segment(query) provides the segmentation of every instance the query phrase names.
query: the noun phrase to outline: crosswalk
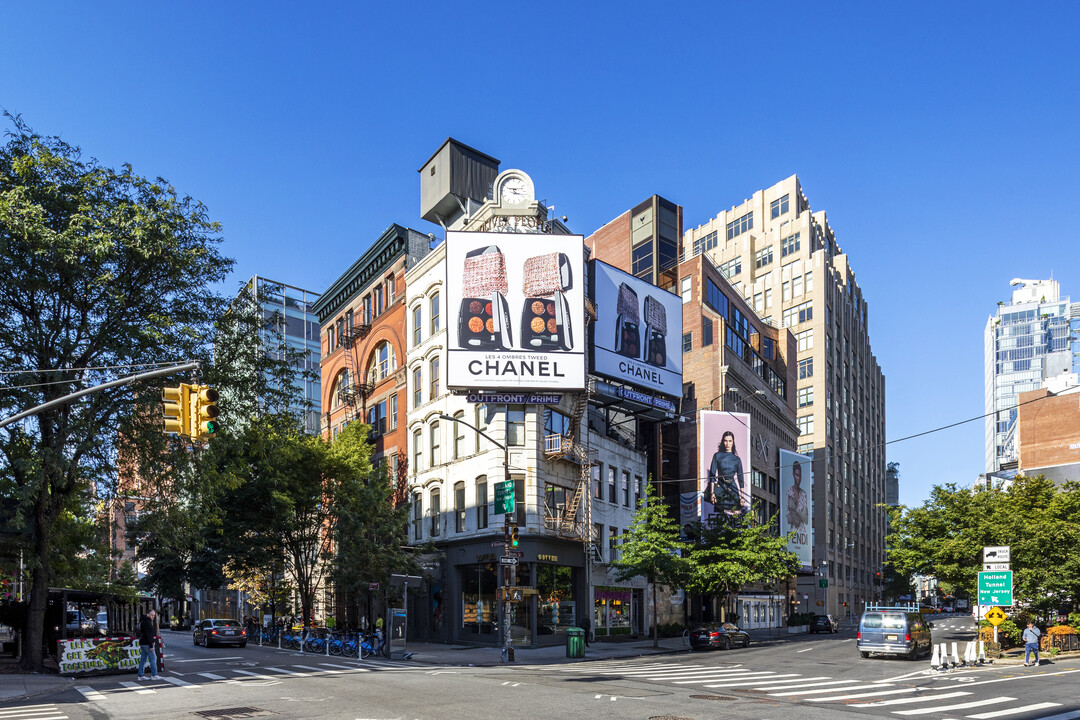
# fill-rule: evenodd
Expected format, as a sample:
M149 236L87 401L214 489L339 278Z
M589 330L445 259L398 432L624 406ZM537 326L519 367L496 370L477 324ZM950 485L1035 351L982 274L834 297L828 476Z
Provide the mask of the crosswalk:
M273 685L289 679L317 677L326 677L386 671L430 672L439 668L433 666L391 661L365 661L361 664L352 664L321 662L302 665L294 664L256 667L252 669L236 668L218 669L214 672L197 672L185 673L181 676L166 674L158 681L148 679L141 682L130 680L117 681L116 676L104 676L92 679L95 685L78 685L74 688L88 701L103 702L116 695L144 695L177 690L195 690L203 686L222 683L230 684ZM59 716L55 717L45 714L30 714L36 720L62 720ZM9 717L0 712L0 720L15 720L18 716Z
M4 720L68 720L68 716L57 705L49 704L34 704L11 707L0 708L0 717Z
M874 681L834 678L830 676L756 670L735 663L714 667L685 663L665 663L648 660L613 660L608 662L585 663L556 666L559 672L670 684L690 690L748 691L779 699L816 704L841 702L845 709L864 708L896 716L897 720L925 715L947 714L951 717L972 720L994 720L1024 715L1024 720L1080 720L1080 710L1070 710L1055 702L1032 702L1030 697L1023 700L1008 695L977 697L972 690L936 689L900 685L886 680ZM1036 714L1044 711L1052 714Z

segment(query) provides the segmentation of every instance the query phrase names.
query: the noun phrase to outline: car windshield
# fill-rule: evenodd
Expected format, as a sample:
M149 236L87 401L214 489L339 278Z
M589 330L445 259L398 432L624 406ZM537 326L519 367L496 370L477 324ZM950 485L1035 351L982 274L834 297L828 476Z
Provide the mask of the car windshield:
M904 615L896 613L888 613L883 616L882 627L890 629L899 629L904 627Z
M234 626L239 628L240 624L238 621L231 619L224 620L216 620L212 622L215 627Z
M878 613L867 613L864 617L862 623L864 627L873 629L882 627L882 616Z
M725 623L721 626L724 630L730 632L738 630L737 626L729 623Z

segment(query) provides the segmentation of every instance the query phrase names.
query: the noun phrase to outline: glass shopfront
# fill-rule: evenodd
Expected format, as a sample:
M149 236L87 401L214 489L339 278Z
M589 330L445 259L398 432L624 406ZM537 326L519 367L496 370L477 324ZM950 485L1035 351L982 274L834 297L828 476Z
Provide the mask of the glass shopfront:
M594 588L594 616L593 623L595 635L608 635L631 634L634 625L632 615L632 603L633 589L624 588L599 586Z
M497 566L493 563L483 563L459 567L462 602L461 631L463 636L485 636L495 642L497 638L498 605L496 601L497 575Z
M538 564L536 575L537 603L537 635L556 635L565 633L566 628L576 626L578 622L575 586L575 569L570 567L544 564Z

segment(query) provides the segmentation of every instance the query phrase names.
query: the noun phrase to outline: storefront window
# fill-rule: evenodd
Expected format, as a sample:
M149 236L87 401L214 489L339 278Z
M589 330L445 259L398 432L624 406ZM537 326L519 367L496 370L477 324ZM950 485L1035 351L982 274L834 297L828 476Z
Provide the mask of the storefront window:
M471 635L489 636L492 642L497 634L498 607L496 601L497 576L495 563L464 565L459 568L462 591L462 623L461 630L464 635Z
M631 630L631 602L632 590L628 588L606 587L600 587L594 588L594 627L597 635L608 635L629 634Z
M538 635L563 634L568 627L576 626L578 622L573 568L562 566L539 564L537 568L536 588L538 593L537 597Z

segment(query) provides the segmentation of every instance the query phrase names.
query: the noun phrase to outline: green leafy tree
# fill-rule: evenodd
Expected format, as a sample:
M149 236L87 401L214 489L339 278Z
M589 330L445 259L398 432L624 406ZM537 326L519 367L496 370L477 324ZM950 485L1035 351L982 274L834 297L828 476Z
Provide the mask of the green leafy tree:
M635 512L629 530L620 537L620 552L618 558L609 563L620 582L643 575L653 587L653 623L652 632L654 649L658 646L657 611L657 585L681 586L687 577L687 563L683 556L688 546L680 540L680 530L678 522L671 516L669 508L656 493L651 480L646 484L644 501Z
M930 498L919 508L890 508L890 561L900 573L932 575L953 588L956 595L976 598L977 576L982 567L982 547L1008 544L1011 548L1014 606L1030 607L1045 615L1059 607L1075 605L1080 599L1080 531L1076 526L1080 503L1080 484L1070 482L1061 487L1041 476L1033 478L1018 477L1006 488L965 489L951 484L933 488Z
M758 524L753 512L736 514L725 521L698 525L698 541L692 548L689 555L690 576L686 587L693 592L721 596L725 601L728 596L746 584L790 577L799 569L799 557L788 549L788 537L776 535L777 515L765 524Z
M225 303L209 287L223 280L233 264L217 252L219 230L200 203L181 195L164 180L147 180L125 165L118 170L104 167L59 138L39 136L20 119L6 115L13 126L0 150L0 273L6 284L0 300L0 369L6 373L0 396L0 416L7 417L137 369L185 360L206 359L213 320L221 315ZM160 382L116 387L38 412L32 417L0 429L0 473L8 477L10 492L2 501L17 508L15 515L28 532L30 597L23 670L43 670L42 640L47 594L55 576L53 528L73 497L93 484L106 488L117 478L117 444L160 443ZM155 427L156 439L146 431Z

